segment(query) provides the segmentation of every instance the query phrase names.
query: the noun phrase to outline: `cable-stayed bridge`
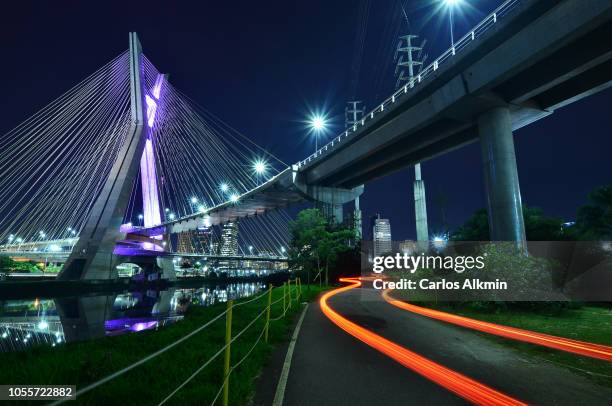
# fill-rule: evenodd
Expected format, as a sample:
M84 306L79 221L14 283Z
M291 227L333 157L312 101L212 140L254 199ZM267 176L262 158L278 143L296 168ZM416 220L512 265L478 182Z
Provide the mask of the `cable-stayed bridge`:
M338 222L342 217L342 205L359 197L368 181L476 141L481 141L492 239L524 242L525 237L512 131L552 114L556 109L609 87L612 82L612 4L608 1L507 0L405 85L340 135L305 159L289 166L257 146L176 90L144 55L135 34L130 34L130 48L1 139L0 238L12 247L26 241L67 238L74 231L78 238L60 276L65 279L113 279L115 264L127 259L150 269L163 269L167 278L173 274L168 258L197 234L199 251L234 256L254 248L282 257L289 238L288 217L280 208L307 199L322 205Z

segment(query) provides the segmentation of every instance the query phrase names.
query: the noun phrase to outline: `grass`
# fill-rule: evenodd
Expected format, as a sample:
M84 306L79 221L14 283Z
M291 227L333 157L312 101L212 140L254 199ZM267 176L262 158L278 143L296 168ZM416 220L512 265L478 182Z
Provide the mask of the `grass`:
M447 312L476 319L573 339L607 345L612 345L612 308L586 306L575 309L566 309L558 314L551 315L541 314L534 312L506 309L493 312L473 308L468 304L450 307L440 304L435 306L427 305ZM484 333L477 333L482 336L527 355L567 368L581 375L598 384L612 387L612 363L605 361L586 357L500 337Z
M53 384L74 385L81 388L131 364L177 340L208 321L226 309L225 303L206 307L191 307L183 321L155 331L150 331L77 343L69 343L57 348L40 347L24 352L2 354L0 381L4 384ZM78 403L91 405L136 402L140 404L157 404L169 394L224 345L225 331L225 318L223 317L210 326L179 345L117 378L79 397ZM230 378L230 405L247 404L254 391L254 381L268 358L275 344L287 339L295 318L302 308L294 301L285 318L270 323L269 344L262 340L240 366L234 370ZM210 404L221 386L223 379L223 353L171 399L167 404ZM267 294L255 301L233 309L232 334L239 332L265 308L267 301ZM232 366L247 353L259 336L265 324L265 314L231 346ZM324 289L312 285L310 290L303 286L301 302L313 300ZM271 319L283 313L283 306L281 301L271 307ZM282 298L283 288L275 288L272 292L272 301Z

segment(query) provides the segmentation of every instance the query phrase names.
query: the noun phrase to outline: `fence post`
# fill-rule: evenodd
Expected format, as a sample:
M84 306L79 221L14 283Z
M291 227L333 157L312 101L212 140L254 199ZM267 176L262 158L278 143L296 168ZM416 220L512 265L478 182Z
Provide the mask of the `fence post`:
M265 341L267 344L269 335L270 313L271 308L272 290L272 284L269 285L268 296L267 306L266 315L265 336Z
M229 382L231 347L231 334L232 316L233 300L229 300L227 303L226 326L226 332L225 341L226 349L225 347L224 366L224 376L223 399L223 406L228 406L229 396Z
M291 293L291 281L290 279L287 281L288 285L288 308L291 309L292 300Z
M284 282L283 285L283 317L285 316L286 312L286 282Z

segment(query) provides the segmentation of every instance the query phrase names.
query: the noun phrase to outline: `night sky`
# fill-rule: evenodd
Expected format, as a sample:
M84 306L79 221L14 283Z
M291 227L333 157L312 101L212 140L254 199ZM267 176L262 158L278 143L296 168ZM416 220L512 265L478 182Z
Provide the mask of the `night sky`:
M343 128L345 101L355 98L364 100L370 108L389 96L395 84L393 55L398 35L409 31L399 0L341 1L326 0L284 1L115 2L23 1L4 6L0 19L2 62L0 66L3 93L0 133L6 132L127 48L129 31L138 31L145 55L163 72L169 73L171 82L201 105L285 161L291 164L313 152L314 142L302 122L311 111L326 111L336 124L329 139ZM542 208L545 213L573 220L577 207L585 202L587 192L599 185L612 184L612 166L609 158L612 147L612 89L565 108L515 134L523 203ZM445 207L450 228L463 223L473 211L486 205L479 147L477 143L423 163L423 174L427 190L430 232L442 229L441 206ZM415 237L412 195L413 169L408 168L367 185L362 201L364 223L377 212L390 219L395 240ZM450 45L447 14L437 11L438 0L404 1L411 31L428 39L426 50L432 60ZM456 19L455 32L458 38L502 1L473 0Z

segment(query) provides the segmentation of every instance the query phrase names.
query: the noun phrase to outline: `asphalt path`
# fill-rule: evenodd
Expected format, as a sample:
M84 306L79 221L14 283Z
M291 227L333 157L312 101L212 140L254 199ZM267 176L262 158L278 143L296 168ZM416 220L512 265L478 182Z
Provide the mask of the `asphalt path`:
M610 405L612 398L612 389L595 384L566 368L537 359L483 337L483 334L411 313L386 303L378 291L362 288L340 293L329 300L330 306L344 317L406 348L508 395L531 404L552 405ZM308 308L295 348L284 395L284 405L375 405L438 404L447 405L468 403L446 389L403 366L353 337L336 326L323 314L317 301ZM255 404L271 405L286 347L277 350L259 381Z

